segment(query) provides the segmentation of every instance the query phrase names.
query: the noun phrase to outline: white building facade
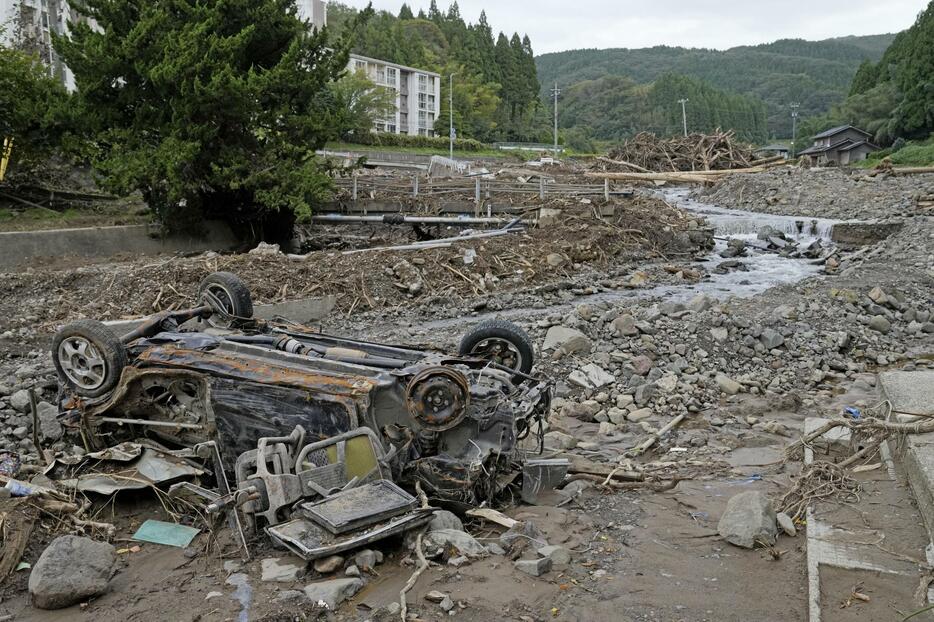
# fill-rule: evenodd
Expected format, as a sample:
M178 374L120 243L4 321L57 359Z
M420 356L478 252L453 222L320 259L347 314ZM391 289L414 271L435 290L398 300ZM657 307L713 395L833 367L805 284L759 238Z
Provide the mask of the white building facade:
M436 73L354 54L350 55L348 71L361 72L376 85L388 88L395 92L396 109L394 114L385 119L378 120L375 125L375 131L418 136L436 136L435 125L438 121L440 109L441 75Z
M69 23L81 19L66 0L0 0L0 25L3 31L1 43L27 51L36 53L49 68L51 75L57 78L70 90L75 90L74 78L72 73L56 54L52 45L52 34L64 35L69 32Z

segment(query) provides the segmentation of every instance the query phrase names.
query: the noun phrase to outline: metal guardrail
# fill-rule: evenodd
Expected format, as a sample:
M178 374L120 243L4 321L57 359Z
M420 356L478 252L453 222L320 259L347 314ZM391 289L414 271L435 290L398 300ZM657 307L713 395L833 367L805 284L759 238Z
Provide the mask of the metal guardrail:
M613 196L628 196L632 194L631 189L616 190L608 179L601 184L578 184L549 182L540 177L537 182L523 183L516 181L492 180L479 177L437 181L425 180L414 174L411 179L367 177L340 178L334 181L343 197L355 202L362 197L367 197L372 193L409 198L454 197L458 196L473 200L478 205L486 200L492 199L495 195L512 194L538 195L539 199L544 200L549 196L576 197L602 197L607 201Z

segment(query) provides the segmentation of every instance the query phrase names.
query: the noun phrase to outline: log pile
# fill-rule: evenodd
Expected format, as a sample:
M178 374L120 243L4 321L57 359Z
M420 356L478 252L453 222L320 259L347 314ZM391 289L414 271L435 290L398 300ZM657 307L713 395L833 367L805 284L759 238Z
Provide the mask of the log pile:
M749 168L762 163L755 160L751 146L738 141L733 132L718 130L711 134L696 133L681 137L663 138L647 132L641 132L609 152L609 158L599 158L601 170L621 172L682 172L724 170L739 168Z

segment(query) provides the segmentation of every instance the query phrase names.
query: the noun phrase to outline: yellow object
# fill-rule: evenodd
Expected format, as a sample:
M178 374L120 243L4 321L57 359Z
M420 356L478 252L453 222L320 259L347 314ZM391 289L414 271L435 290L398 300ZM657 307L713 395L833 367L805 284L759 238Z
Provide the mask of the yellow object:
M354 477L364 477L379 465L376 454L369 436L362 435L350 438L344 442L344 456L346 467L346 475L348 480ZM333 464L339 461L338 447L334 445L326 449L329 462Z
M4 137L3 142L3 148L1 153L0 151L0 183L4 179L7 168L9 162L13 144L13 137Z

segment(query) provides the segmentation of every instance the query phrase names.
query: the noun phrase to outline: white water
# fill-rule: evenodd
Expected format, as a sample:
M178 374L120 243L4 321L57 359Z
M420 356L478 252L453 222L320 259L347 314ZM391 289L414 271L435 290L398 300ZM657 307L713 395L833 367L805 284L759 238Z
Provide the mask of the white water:
M629 299L655 298L684 302L701 293L721 300L733 296L744 298L756 295L778 285L794 283L819 273L822 269L822 261L789 258L747 247L747 256L734 258L748 266L749 271L732 271L721 275L712 270L725 259L718 254L726 248L726 241L720 239L711 253L697 264L710 274L705 280L692 284L662 285L648 288L615 290L579 297L571 302L542 309L521 308L481 314L469 318L457 318L432 321L421 325L429 329L446 328L496 317L506 319L567 312L582 303L619 302ZM829 243L831 227L838 221L801 217L763 214L729 209L703 203L690 199L688 189L672 189L661 193L665 200L686 210L704 216L715 229L715 236L721 238L728 237L755 240L759 229L767 225L781 232L804 248L816 239Z

